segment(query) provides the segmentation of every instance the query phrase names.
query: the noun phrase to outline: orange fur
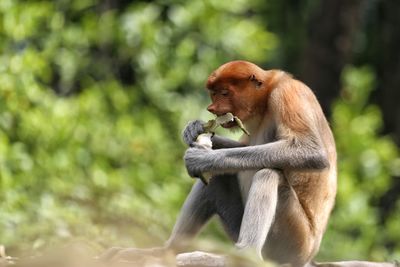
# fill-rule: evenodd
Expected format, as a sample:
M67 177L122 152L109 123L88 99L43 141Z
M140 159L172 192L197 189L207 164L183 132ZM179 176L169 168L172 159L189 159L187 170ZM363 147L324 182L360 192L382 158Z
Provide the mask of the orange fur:
M283 170L283 176L275 219L266 243L268 256L282 262L289 261L295 266L299 266L311 260L318 250L331 211L333 206L336 192L336 152L334 140L328 124L317 100L313 93L306 85L280 70L272 70L266 71L251 63L244 61L233 61L220 66L207 80L207 88L213 92L211 97L212 103L208 109L218 115L230 112L239 117L249 128L251 134L246 142L251 145L260 145L280 139L289 140L295 146L301 146L306 139L308 145L316 145L326 152L330 167L322 171L308 170ZM265 137L267 133L276 133L271 137ZM224 96L221 92L228 93Z

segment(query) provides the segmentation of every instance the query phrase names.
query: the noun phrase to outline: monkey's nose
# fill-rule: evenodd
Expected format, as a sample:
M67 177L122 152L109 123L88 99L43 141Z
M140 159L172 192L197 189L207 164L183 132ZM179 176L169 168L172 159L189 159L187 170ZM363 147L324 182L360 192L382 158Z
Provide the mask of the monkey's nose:
M208 106L207 109L208 111L214 114L216 113L216 109L215 105L212 104Z

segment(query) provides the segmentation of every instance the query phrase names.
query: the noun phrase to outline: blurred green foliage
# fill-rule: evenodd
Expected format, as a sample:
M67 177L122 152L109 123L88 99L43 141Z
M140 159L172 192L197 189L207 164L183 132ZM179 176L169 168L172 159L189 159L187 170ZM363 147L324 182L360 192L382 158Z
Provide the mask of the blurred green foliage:
M368 104L368 98L375 81L372 69L365 67L359 68L349 67L343 72L344 86L342 93L342 97L334 106L332 127L334 131L338 153L338 193L336 206L320 253L320 258L330 258L338 260L353 259L363 259L367 258L377 261L387 259L400 258L400 248L399 244L400 236L399 212L400 203L393 203L390 212L379 210L379 201L385 192L389 190L396 176L400 175L400 161L398 149L390 138L379 136L379 131L382 126L382 115L376 106Z
M181 129L189 119L206 116L204 109L206 97L202 89L208 73L224 60L233 57L265 60L275 47L277 40L274 35L261 28L251 16L243 21L245 10L243 1L237 0L225 4L218 1L173 1L163 4L135 3L119 9L111 8L101 1L23 1L8 0L0 2L0 162L1 186L0 241L10 247L20 249L40 248L51 241L63 240L78 236L88 237L102 244L146 246L147 242L160 243L166 239L181 204L192 182L187 176L181 160L184 150L180 137ZM242 39L232 39L232 36L246 36Z
M167 238L182 203L192 183L186 173L181 159L185 148L180 139L180 133L187 120L210 117L205 111L207 97L203 89L205 79L214 68L228 60L240 58L263 64L278 50L279 39L261 24L261 15L256 12L262 1L231 0L183 1L176 0L132 3L94 0L25 1L19 0L1 0L0 8L0 242L17 252L39 248L79 237L104 246L144 246L160 244ZM378 108L366 103L374 81L373 73L367 68L348 68L344 74L343 98L334 106L332 126L335 132L339 154L339 189L337 205L321 248L320 259L326 260L352 258L382 260L400 257L399 202L383 217L376 206L380 196L390 188L392 181L391 174L400 174L400 162L398 150L391 140L378 134L382 121ZM215 240L224 240L222 232L213 223L203 236Z

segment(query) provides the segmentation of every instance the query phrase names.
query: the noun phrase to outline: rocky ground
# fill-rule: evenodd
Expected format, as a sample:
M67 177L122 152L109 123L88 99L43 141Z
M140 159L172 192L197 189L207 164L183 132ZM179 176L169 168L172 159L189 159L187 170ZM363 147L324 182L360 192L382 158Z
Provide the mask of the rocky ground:
M17 258L6 255L4 247L0 245L0 267L95 267L271 267L276 265L268 262L254 261L255 257L247 255L222 255L198 251L179 254L178 255L168 254L161 257L156 257L145 255L140 255L128 261L108 262L101 260L96 256L99 253L89 247L74 244L59 248L49 250L38 255L30 256L22 258ZM311 263L306 267L400 267L399 262L388 263L380 262L382 263L362 261L345 261L341 262L321 263Z
M99 260L96 254L99 254L89 247L73 244L75 245L68 245L64 247L51 249L38 255L18 258L6 255L4 247L0 247L0 267L89 267L176 267L239 267L274 266L274 265L262 262L256 263L246 258L245 255L240 256L230 255L220 255L199 251L184 253L176 255L170 254L162 257L144 256L139 255L134 259L128 261L106 262Z

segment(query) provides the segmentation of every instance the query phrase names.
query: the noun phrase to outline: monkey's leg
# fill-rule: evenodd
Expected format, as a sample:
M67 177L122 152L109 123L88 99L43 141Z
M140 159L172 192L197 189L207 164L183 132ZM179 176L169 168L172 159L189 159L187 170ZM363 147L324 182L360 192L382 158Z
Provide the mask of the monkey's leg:
M219 181L214 187L215 194L215 198L216 212L219 217L226 232L233 242L237 242L239 235L244 209L240 188L237 176L237 174L233 174L229 175L225 175L216 177L216 179L210 181Z
M184 203L179 216L169 239L166 243L166 247L170 249L179 250L182 245L187 241L193 238L198 233L201 228L211 217L216 212L213 186L214 183L211 183L206 187L199 179L193 186L191 191L187 197Z
M229 236L236 241L239 234L240 226L243 213L243 206L236 175L220 175L211 179L209 185L205 186L201 181L197 181L193 186L191 191L185 201L180 214L169 239L163 247L145 249L131 248L114 248L110 249L99 258L106 261L119 260L125 260L134 259L142 255L147 255L160 256L171 249L177 252L181 251L187 241L191 239L198 233L201 228L214 214L218 214Z
M273 222L276 211L278 196L278 188L281 177L282 179L282 174L276 170L268 169L262 169L254 175L251 187L249 192L247 201L245 207L242 223L240 231L239 240L236 246L241 249L250 248L254 248L261 259L263 258L262 254L262 250L269 231Z
M175 225L170 238L163 247L149 248L112 248L108 250L99 257L100 260L105 261L134 260L141 256L151 255L154 256L161 256L168 251L171 250L178 253L184 246L186 241L188 241L197 234L200 229L216 211L215 206L215 186L219 183L213 182L206 187L199 179L193 186L182 207L181 212Z
M304 266L307 262L311 260L318 250L322 236L322 232L313 227L316 225L310 219L305 212L304 207L299 201L299 199L295 191L292 187L286 185L279 189L279 200L273 230L268 237L268 243L264 248L265 251L269 258L280 263L291 263L291 266ZM311 195L313 192L307 192Z
M219 216L226 231L232 240L237 241L243 214L243 206L236 174L219 175L211 179L210 183L206 186L200 181L196 182L186 200L170 237L165 247L177 249L183 241L187 241L197 234L202 226L207 222L209 218L215 214Z

